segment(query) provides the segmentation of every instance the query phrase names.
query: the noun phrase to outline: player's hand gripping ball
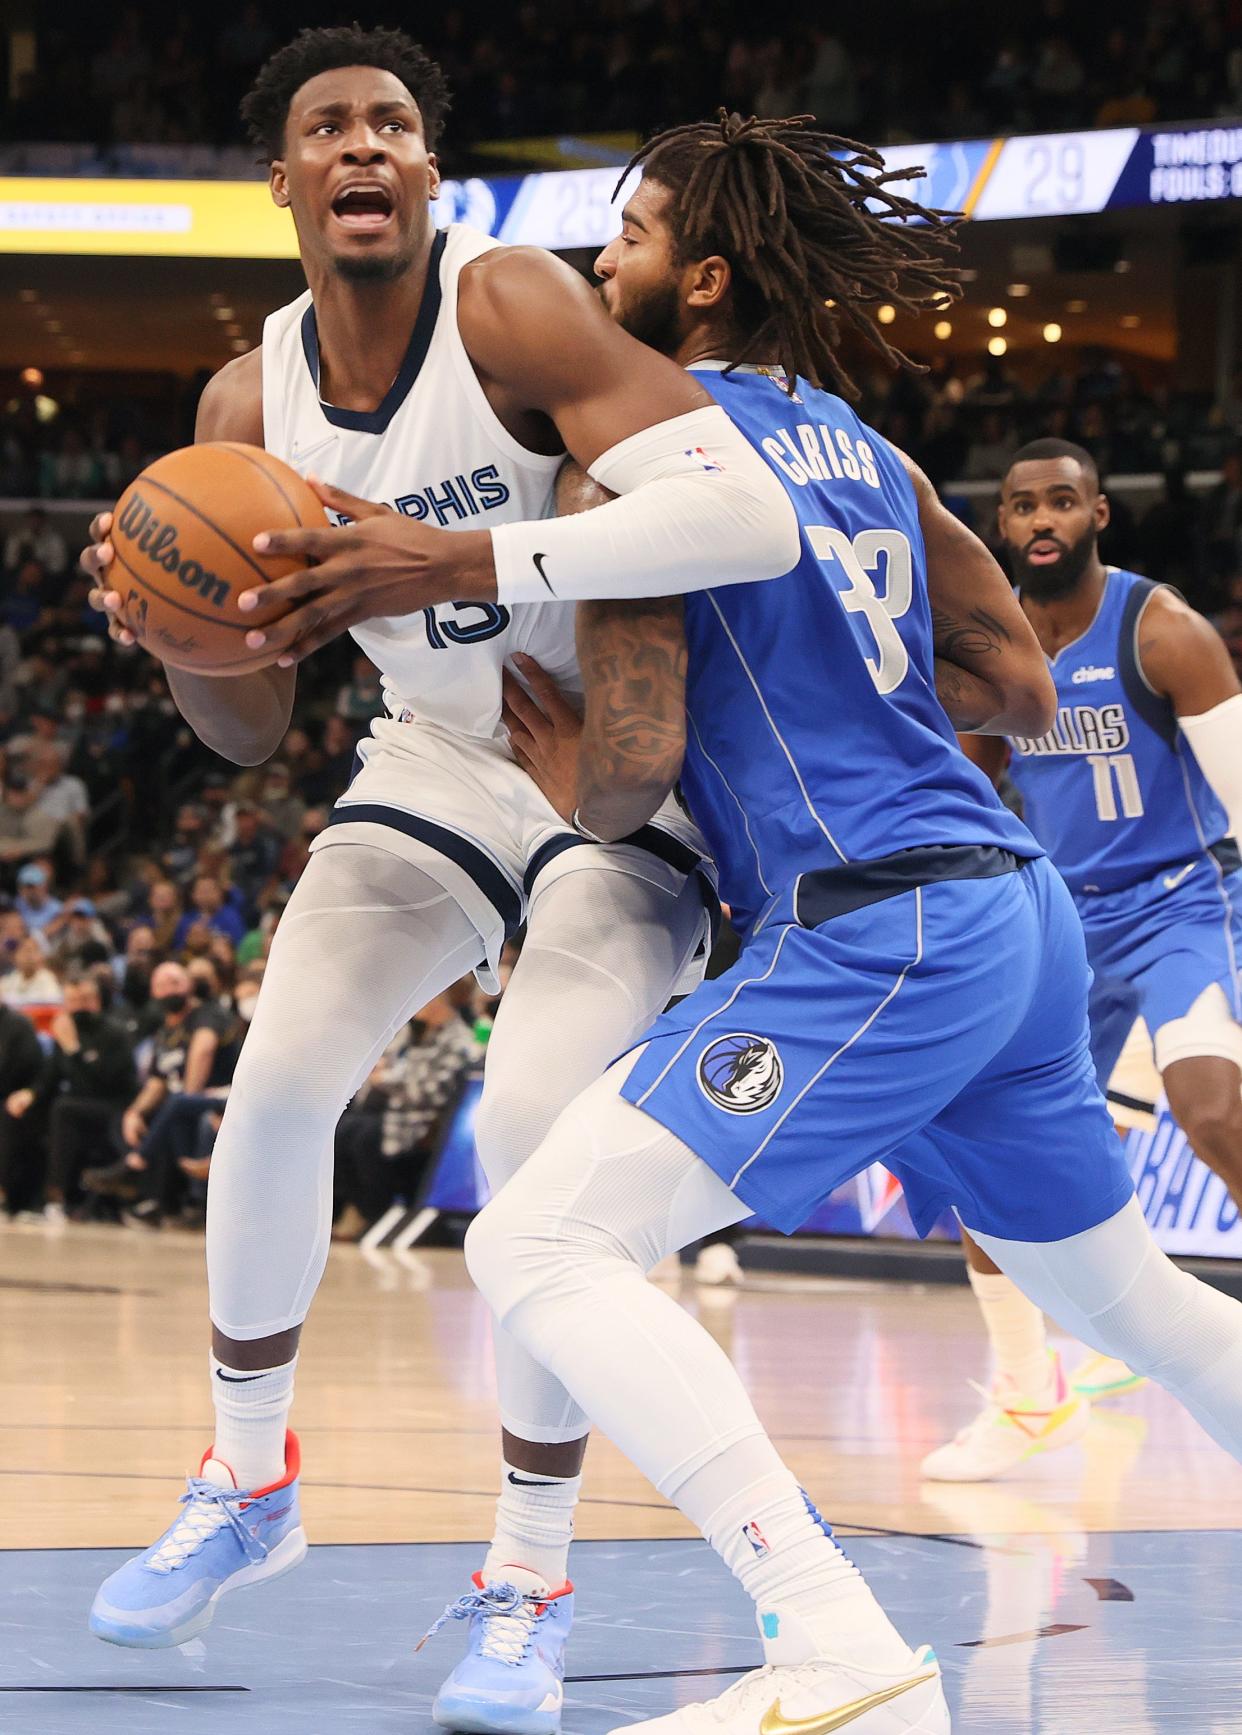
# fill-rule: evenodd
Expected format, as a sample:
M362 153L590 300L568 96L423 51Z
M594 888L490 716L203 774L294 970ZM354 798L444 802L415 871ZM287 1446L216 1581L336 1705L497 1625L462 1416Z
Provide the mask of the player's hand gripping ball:
M237 610L237 595L302 569L301 557L257 555L252 540L260 530L326 528L326 515L312 487L287 465L261 448L233 442L206 442L177 450L155 461L130 485L116 505L109 534L115 556L107 570L108 584L122 596L121 619L142 645L163 662L202 674L227 676L245 673L271 662L271 653L248 649L245 636L255 622Z

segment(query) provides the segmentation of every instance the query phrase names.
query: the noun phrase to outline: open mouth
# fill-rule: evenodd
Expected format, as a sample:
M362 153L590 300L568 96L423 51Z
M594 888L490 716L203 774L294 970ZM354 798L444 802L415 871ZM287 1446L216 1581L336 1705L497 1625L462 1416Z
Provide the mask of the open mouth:
M1063 551L1058 543L1048 540L1038 540L1029 545L1026 555L1027 564L1038 566L1053 564L1062 559Z
M393 201L387 190L377 185L356 185L347 187L337 195L332 204L333 216L345 227L357 231L380 230L393 215Z

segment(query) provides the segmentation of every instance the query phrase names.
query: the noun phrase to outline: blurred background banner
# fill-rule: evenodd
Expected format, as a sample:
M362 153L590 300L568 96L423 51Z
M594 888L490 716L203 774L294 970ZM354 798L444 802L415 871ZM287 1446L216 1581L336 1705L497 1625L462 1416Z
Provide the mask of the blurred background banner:
M1132 207L1242 200L1242 126L1177 129L1133 128L891 146L883 152L888 168L924 169L926 177L896 185L926 203L984 221L1071 216ZM290 215L274 206L263 181L53 177L26 174L0 178L0 252L31 254L100 254L194 258L294 259L298 253ZM626 190L616 199L619 170L613 167L555 170L527 175L446 179L436 213L441 226L462 220L508 243L568 249L604 246L616 230Z

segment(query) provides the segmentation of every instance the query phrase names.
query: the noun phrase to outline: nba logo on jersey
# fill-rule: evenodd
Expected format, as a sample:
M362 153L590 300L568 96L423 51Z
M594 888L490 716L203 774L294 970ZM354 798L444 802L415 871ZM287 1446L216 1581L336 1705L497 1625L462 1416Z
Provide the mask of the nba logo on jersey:
M709 473L723 473L724 466L717 461L709 457L703 448L696 447L689 449L684 449L684 456L700 463L703 470Z
M778 1050L770 1040L750 1034L735 1033L717 1039L704 1050L699 1060L697 1073L700 1089L715 1106L734 1114L752 1114L768 1108L779 1095L783 1081L783 1067Z

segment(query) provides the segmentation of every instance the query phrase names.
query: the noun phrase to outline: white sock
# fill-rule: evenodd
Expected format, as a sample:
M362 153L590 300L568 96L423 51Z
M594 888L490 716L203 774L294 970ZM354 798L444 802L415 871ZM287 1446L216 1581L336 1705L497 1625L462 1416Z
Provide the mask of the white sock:
M968 1266L969 1281L979 1304L990 1339L997 1374L1006 1377L1021 1395L1039 1397L1046 1393L1053 1377L1048 1350L1044 1313L1004 1274L983 1274Z
M212 1392L217 1424L211 1456L231 1468L237 1487L251 1492L280 1482L285 1474L285 1436L293 1397L296 1356L286 1364L267 1370L236 1370L223 1365L212 1355L210 1360Z
M856 1567L839 1548L792 1474L776 1460L769 1441L754 1438L740 1441L694 1475L677 1491L677 1504L700 1524L706 1537L753 1600L768 1663L800 1663L816 1657L836 1658L879 1673L899 1673L911 1666L912 1652L881 1608ZM703 1498L731 1481L735 1490L720 1500L704 1520L694 1510Z
M482 1569L485 1583L503 1582L507 1568L518 1566L536 1575L550 1591L559 1589L567 1580L568 1554L573 1532L573 1517L581 1485L582 1476L554 1477L518 1469L502 1460L501 1490L497 1508L494 1536Z

